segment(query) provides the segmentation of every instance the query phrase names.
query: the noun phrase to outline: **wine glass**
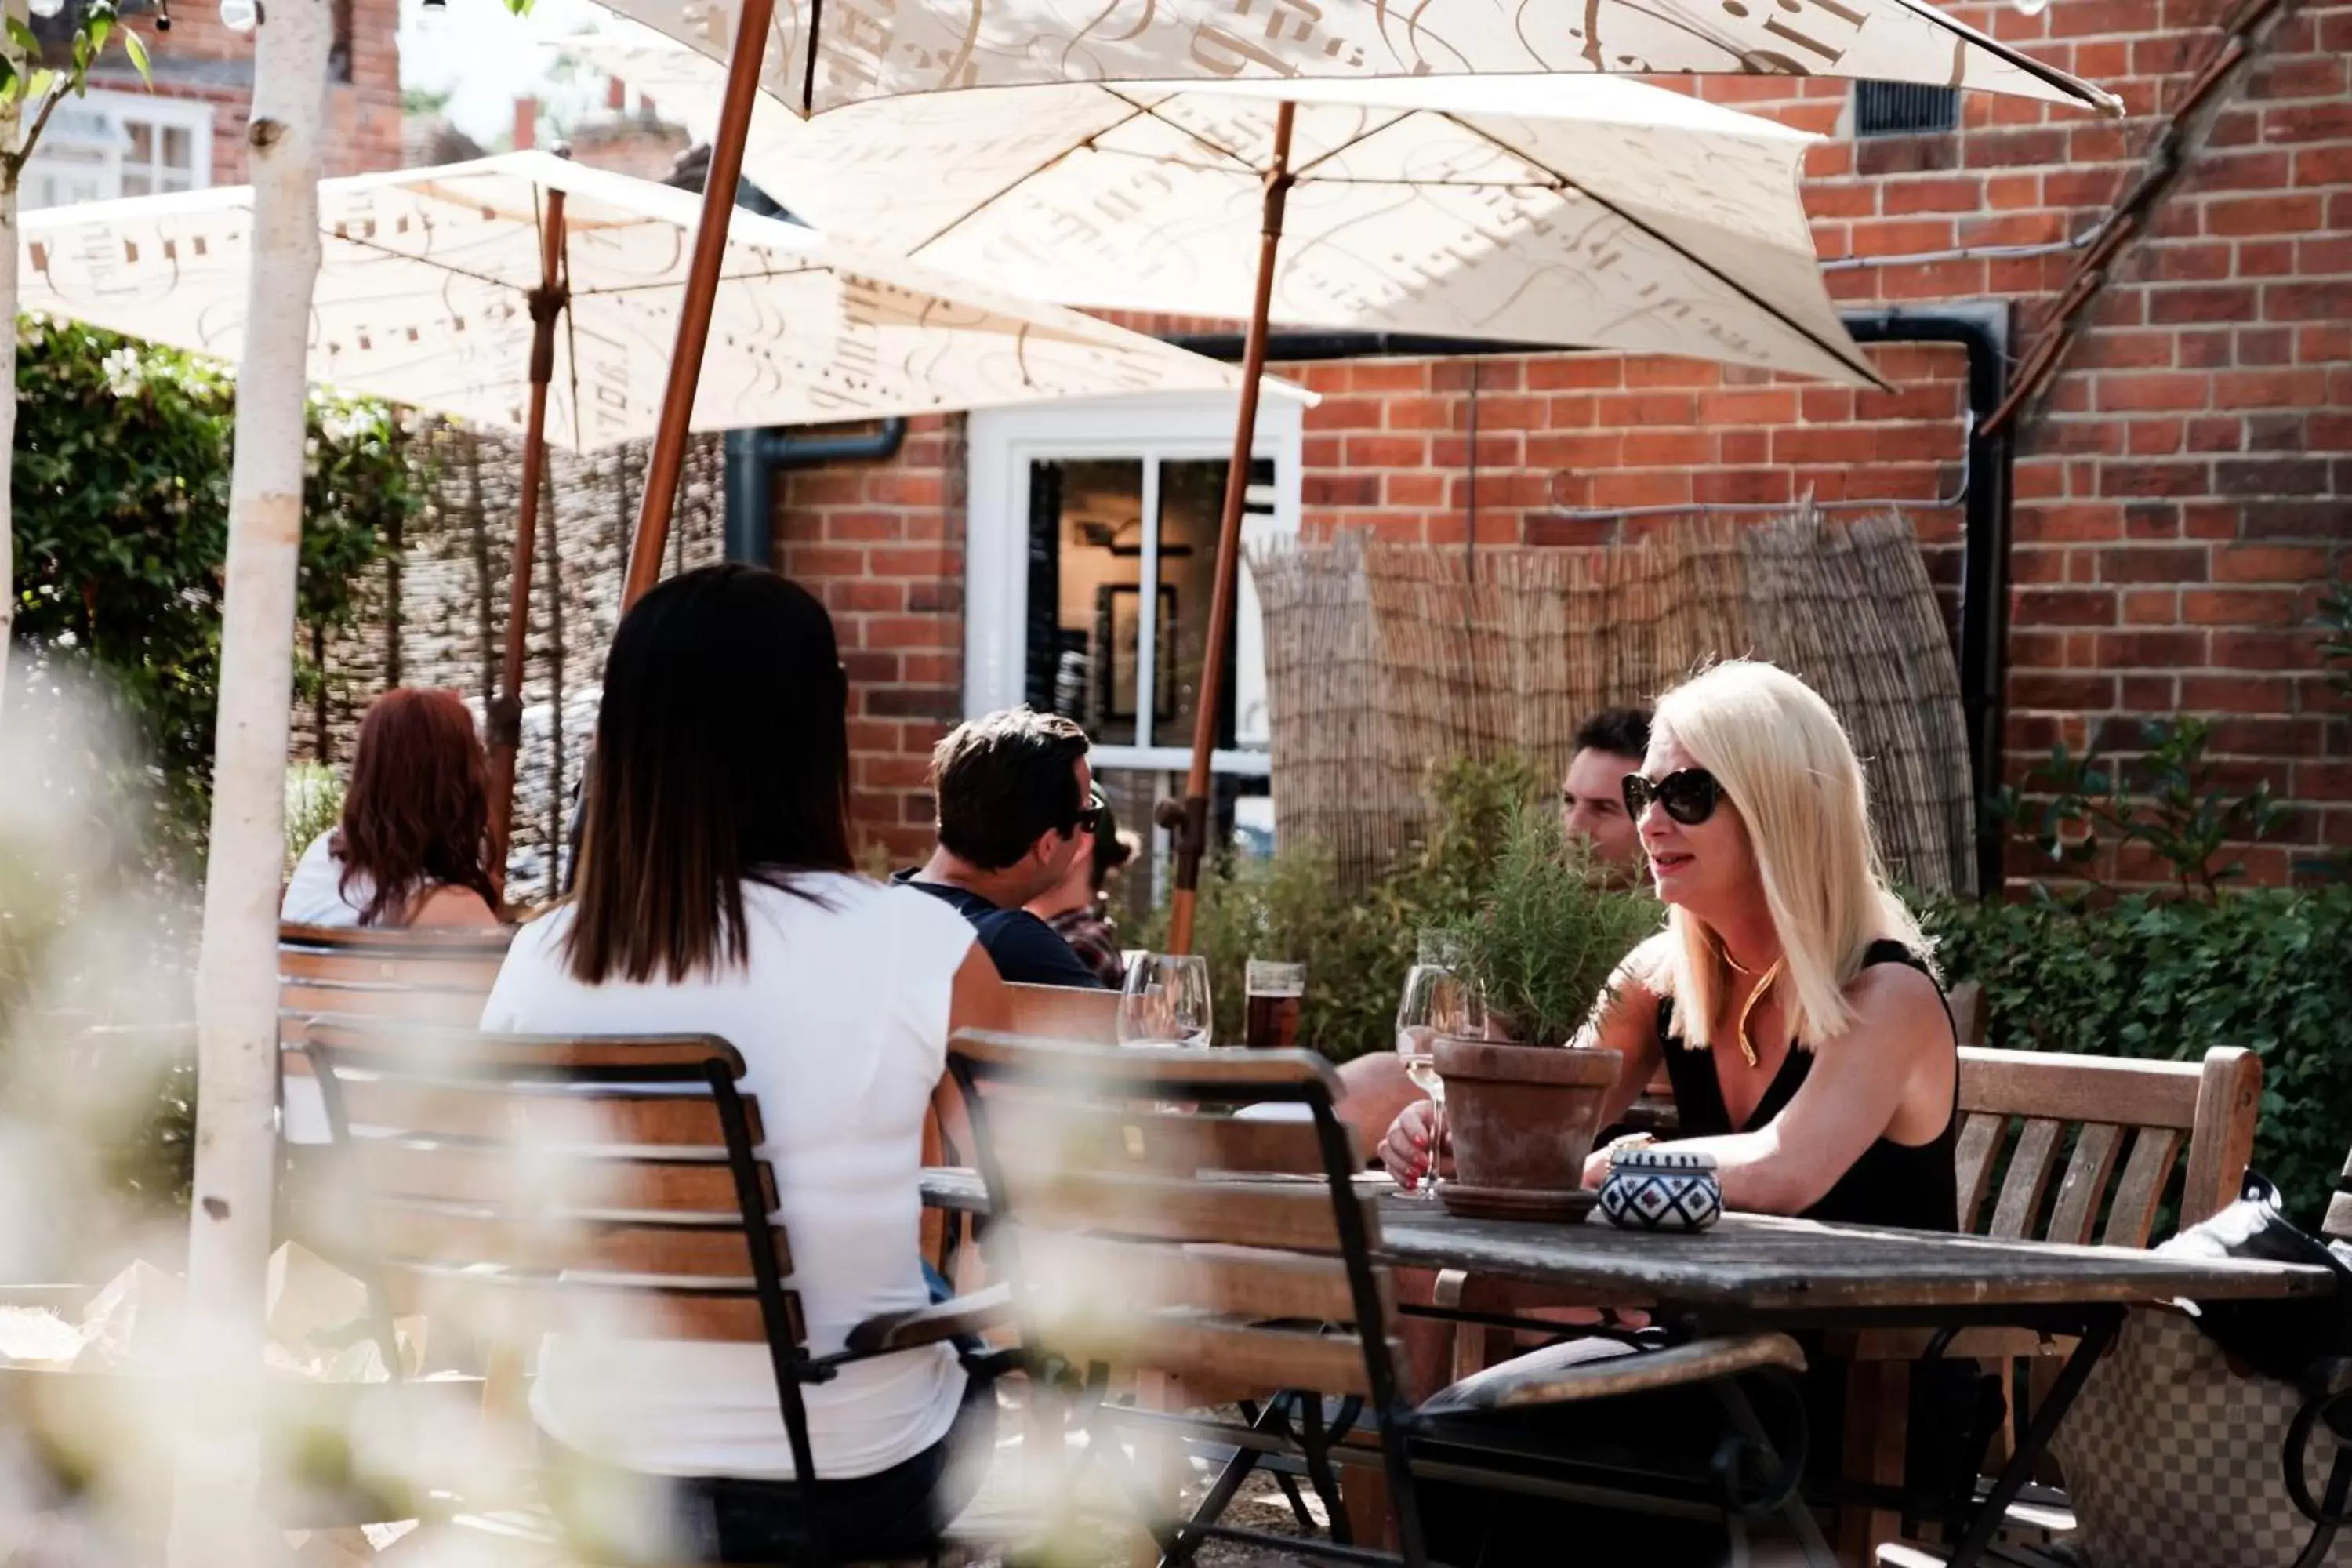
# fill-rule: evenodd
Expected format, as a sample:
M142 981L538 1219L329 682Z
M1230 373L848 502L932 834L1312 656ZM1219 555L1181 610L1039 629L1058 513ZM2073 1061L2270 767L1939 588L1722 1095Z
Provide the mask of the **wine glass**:
M1120 1044L1203 1047L1211 1045L1213 1018L1207 962L1203 956L1143 953L1128 967L1118 1016L1118 1032Z
M1484 1027L1484 1009L1474 987L1456 969L1462 957L1460 940L1446 932L1424 931L1419 939L1417 960L1406 977L1396 1020L1395 1049L1411 1080L1429 1095L1438 1112L1431 1126L1433 1153L1423 1190L1424 1196L1435 1196L1437 1158L1444 1136L1444 1082L1434 1066L1434 1044L1441 1035L1477 1035Z

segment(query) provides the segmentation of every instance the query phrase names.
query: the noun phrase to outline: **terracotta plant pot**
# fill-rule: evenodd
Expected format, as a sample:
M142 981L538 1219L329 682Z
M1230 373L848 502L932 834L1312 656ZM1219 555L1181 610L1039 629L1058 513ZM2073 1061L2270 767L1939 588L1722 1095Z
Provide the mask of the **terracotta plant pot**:
M1584 1163L1592 1147L1603 1099L1619 1076L1622 1054L1601 1048L1541 1047L1445 1036L1435 1043L1434 1062L1445 1088L1445 1119L1451 1139L1456 1180L1472 1188L1571 1194L1581 1187Z

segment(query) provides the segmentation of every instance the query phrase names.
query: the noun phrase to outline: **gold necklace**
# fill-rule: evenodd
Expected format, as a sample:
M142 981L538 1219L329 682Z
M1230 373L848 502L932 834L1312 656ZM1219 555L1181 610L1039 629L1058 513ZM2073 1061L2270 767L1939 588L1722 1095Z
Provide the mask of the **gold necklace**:
M1739 1014L1736 1027L1737 1044L1748 1066L1752 1068L1759 1066L1759 1057L1749 1038L1748 1021L1757 1005L1772 986L1781 972L1785 960L1785 956L1775 960L1748 995ZM1748 973L1730 959L1727 952L1725 960L1742 974Z

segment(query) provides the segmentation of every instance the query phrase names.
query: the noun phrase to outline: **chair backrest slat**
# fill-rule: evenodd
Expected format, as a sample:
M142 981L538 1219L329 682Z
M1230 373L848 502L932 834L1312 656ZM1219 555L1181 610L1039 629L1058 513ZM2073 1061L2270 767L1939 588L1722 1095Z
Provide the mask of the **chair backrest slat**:
M1349 1321L1356 1313L1346 1262L1339 1257L1313 1257L1223 1244L1160 1245L1024 1226L1008 1226L1003 1243L1026 1272L1048 1274L1062 1284L1055 1308L1064 1315L1106 1310L1216 1313L1265 1321Z
M716 1105L709 1098L612 1089L551 1091L543 1085L515 1089L353 1074L342 1079L341 1090L347 1118L352 1124L379 1131L466 1139L527 1141L548 1146L583 1142L646 1147L724 1146L724 1131ZM755 1105L746 1104L751 1142L764 1141Z
M751 1277L744 1229L738 1223L665 1224L587 1219L554 1222L456 1205L383 1199L369 1205L369 1225L378 1254L387 1261L473 1267L493 1258L521 1271L664 1277L736 1282L748 1289ZM790 1274L792 1264L781 1227L770 1227L769 1235L780 1274Z
M2261 1066L2250 1051L2215 1047L2200 1064L1962 1047L1959 1105L1963 1119L1957 1154L1961 1228L2003 1237L2081 1241L2096 1233L2103 1245L2145 1247L2183 1151L2188 1160L2179 1207L2183 1225L2205 1218L2235 1195L2251 1152L2260 1097ZM1989 1222L1984 1219L1983 1199L1998 1173L2001 1181ZM2053 1198L2050 1178L2063 1169Z
M1964 1113L1961 1130L1957 1142L1956 1153L1960 1230L1975 1233L1979 1211L1990 1184L1994 1156L2006 1130L2006 1117L1986 1113Z
M2136 1132L2113 1198L2107 1225L2101 1237L2101 1245L2142 1247L2147 1247L2161 1201L2182 1142L2179 1133L2166 1128L2142 1128Z
M2062 1127L2058 1121L2043 1119L2028 1119L2013 1148L1988 1234L2005 1239L2026 1238L2037 1215L2053 1168Z
M1322 1172L1322 1152L1313 1123L1177 1114L1064 1103L1045 1103L1020 1093L1003 1093L992 1100L998 1137L1010 1148L1026 1151L1050 1150L1057 1165L1189 1177L1205 1172L1278 1173L1314 1175Z
M539 1210L572 1216L675 1214L691 1216L728 1216L739 1212L733 1171L723 1162L550 1152L532 1144L483 1145L359 1137L352 1141L355 1165L371 1189L389 1196L469 1204L513 1213ZM771 1173L762 1185L771 1211L775 1198Z
M2083 1126L2065 1168L2045 1238L2054 1242L2084 1246L2091 1239L2100 1201L2113 1175L2120 1149L2122 1130L2111 1123L2093 1123Z
M1286 1388L1391 1400L1396 1391L1393 1284L1370 1257L1379 1235L1377 1204L1356 1191L1357 1149L1330 1110L1337 1080L1324 1063L1304 1053L1108 1048L1001 1035L962 1035L951 1047L996 1216L984 1238L1013 1292L1024 1343L1034 1352L1126 1371L1163 1373L1223 1398L1259 1398ZM1305 1106L1309 1121L1237 1119L1224 1112L1260 1099Z
M1093 1045L1118 1045L1117 1023L1120 996L1116 991L1008 983L1005 987L1011 1001L1011 1029L1013 1034L1034 1038L1064 1040Z

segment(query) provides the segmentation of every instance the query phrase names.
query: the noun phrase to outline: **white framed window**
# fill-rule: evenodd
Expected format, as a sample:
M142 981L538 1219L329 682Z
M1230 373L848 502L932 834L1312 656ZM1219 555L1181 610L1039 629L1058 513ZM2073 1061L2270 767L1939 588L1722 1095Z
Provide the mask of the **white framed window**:
M59 103L24 172L21 200L26 208L58 206L90 201L204 188L211 184L214 106L207 101L92 89L82 98Z
M973 716L1024 702L1077 720L1095 741L1092 762L1119 821L1165 852L1165 836L1150 829L1153 805L1181 792L1198 705L1222 503L1236 408L1233 395L1184 394L1073 402L972 414L968 428L965 713ZM1270 767L1263 627L1253 582L1244 563L1227 658L1227 699L1214 757L1218 830L1249 849L1268 847L1274 826L1265 784ZM1299 529L1303 395L1270 381L1261 399L1244 530L1244 548ZM1149 904L1158 875L1129 877L1134 901Z

